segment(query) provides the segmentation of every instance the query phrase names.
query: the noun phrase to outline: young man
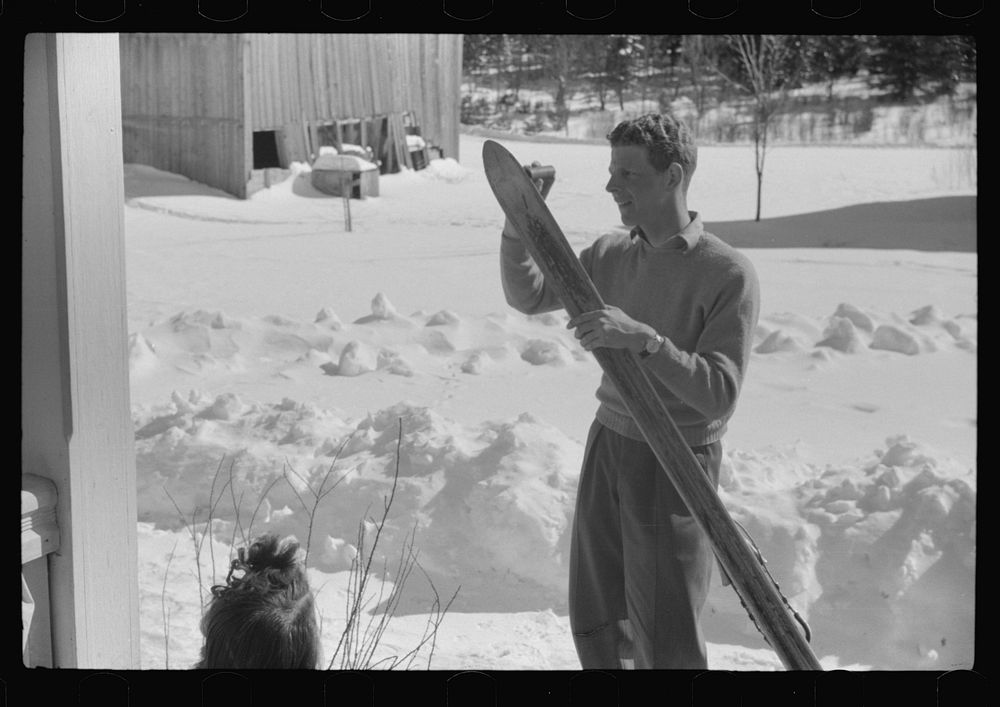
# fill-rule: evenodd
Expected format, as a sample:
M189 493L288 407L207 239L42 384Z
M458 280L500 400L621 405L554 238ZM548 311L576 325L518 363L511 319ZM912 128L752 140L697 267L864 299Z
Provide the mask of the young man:
M759 311L759 288L755 271L747 258L704 229L699 214L687 210L686 193L696 166L696 149L683 123L668 115L653 114L620 123L608 136L612 150L607 186L630 233L605 234L580 253L581 261L607 305L605 309L582 314L568 322L584 348L626 348L637 354L653 385L707 475L717 485L721 455L721 439L735 406L748 362ZM569 608L574 641L583 669L659 668L664 669L707 669L705 646L698 621L708 590L714 557L711 546L653 454L611 382L604 375L596 393L599 405L587 440L576 505L570 564ZM501 250L502 283L508 303L523 313L533 314L563 307L509 222L504 227Z

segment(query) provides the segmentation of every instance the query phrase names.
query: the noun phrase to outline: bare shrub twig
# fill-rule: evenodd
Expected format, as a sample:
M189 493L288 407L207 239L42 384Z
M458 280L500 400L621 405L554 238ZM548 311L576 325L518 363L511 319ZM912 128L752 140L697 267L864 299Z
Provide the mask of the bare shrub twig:
M377 592L372 584L376 552L381 542L398 488L403 427L400 418L394 471L391 488L383 498L382 514L376 519L369 517L367 510L358 525L356 552L351 562L345 611L345 625L329 663L328 670L337 665L340 669L411 668L420 652L428 648L427 669L431 665L438 630L460 587L443 606L439 594L430 577L420 564L415 548L416 525L407 533L392 574L384 560ZM212 555L212 579L214 585L216 568L211 538L213 521L219 504L227 494L234 511L230 548L231 556L239 538L246 546L252 542L253 527L262 506L278 481L283 479L288 484L308 519L304 558L308 559L314 530L322 501L347 477L347 472L331 482L337 461L354 433L341 444L316 489L287 463L282 475L272 479L262 491L246 526L242 522L243 490L238 490L231 461L228 476L216 495L224 458L219 463L211 484L204 533L198 534L200 508L196 507L188 519L168 490L164 490L190 534L194 547L202 617L207 605L201 567L201 558L206 538ZM404 588L414 568L420 569L431 588L434 597L424 631L417 645L402 655L376 659L375 655L400 604ZM161 599L167 641L169 613L166 607L166 573ZM307 497L293 484L289 473L299 479L308 491ZM167 564L168 569L174 555L173 550ZM383 607L376 615L374 607ZM320 627L325 617L319 615Z
M175 541L172 549L168 556L163 581L161 592L161 613L163 622L164 634L165 662L165 669L169 670L170 666L169 661L169 613L169 609L166 605L166 589L169 570L175 554L178 541Z
M359 522L357 537L357 552L351 564L345 625L327 668L334 668L359 670L383 667L393 669L402 665L411 666L419 651L429 644L428 669L432 660L437 631L445 614L458 593L458 589L442 610L439 595L430 578L420 565L414 548L416 528L411 529L403 544L391 588L386 597L387 569L384 562L382 576L374 603L384 607L377 617L368 611L373 601L369 594L374 559L398 488L402 436L402 421L400 418L393 483L388 493L384 498L382 515L376 520L369 517ZM375 653L398 607L407 581L414 567L420 567L435 596L427 626L418 645L402 656L392 656L375 660ZM373 529L370 547L367 538L369 528ZM367 622L362 621L362 613L371 614Z

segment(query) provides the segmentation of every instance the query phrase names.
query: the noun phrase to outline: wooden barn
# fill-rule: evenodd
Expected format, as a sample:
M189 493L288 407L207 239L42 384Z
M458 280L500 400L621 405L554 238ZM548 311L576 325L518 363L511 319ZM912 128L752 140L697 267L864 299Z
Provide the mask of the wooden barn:
M319 154L319 146L348 144L370 149L383 174L426 163L427 155L458 158L462 36L453 34L193 34L139 33L119 35L124 162L144 164L183 175L243 198L265 185L270 169L287 168L293 161L307 162ZM407 135L418 135L424 152L411 152Z

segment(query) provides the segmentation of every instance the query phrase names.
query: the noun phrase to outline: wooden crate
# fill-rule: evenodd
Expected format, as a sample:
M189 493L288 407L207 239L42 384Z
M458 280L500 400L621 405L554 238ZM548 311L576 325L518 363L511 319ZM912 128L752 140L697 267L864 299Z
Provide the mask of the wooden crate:
M379 196L379 174L378 169L370 169L362 171L348 169L344 170L313 169L311 177L311 184L321 192L334 196L342 196L342 185L346 176L350 180L351 188L350 197L361 199L371 196Z

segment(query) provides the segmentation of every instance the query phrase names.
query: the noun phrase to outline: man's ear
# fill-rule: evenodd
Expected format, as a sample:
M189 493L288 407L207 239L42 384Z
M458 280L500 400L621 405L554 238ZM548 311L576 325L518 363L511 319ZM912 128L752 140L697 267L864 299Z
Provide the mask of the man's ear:
M685 171L682 165L678 162L674 162L669 165L667 170L668 182L668 186L672 189L683 189L683 187L685 176Z

